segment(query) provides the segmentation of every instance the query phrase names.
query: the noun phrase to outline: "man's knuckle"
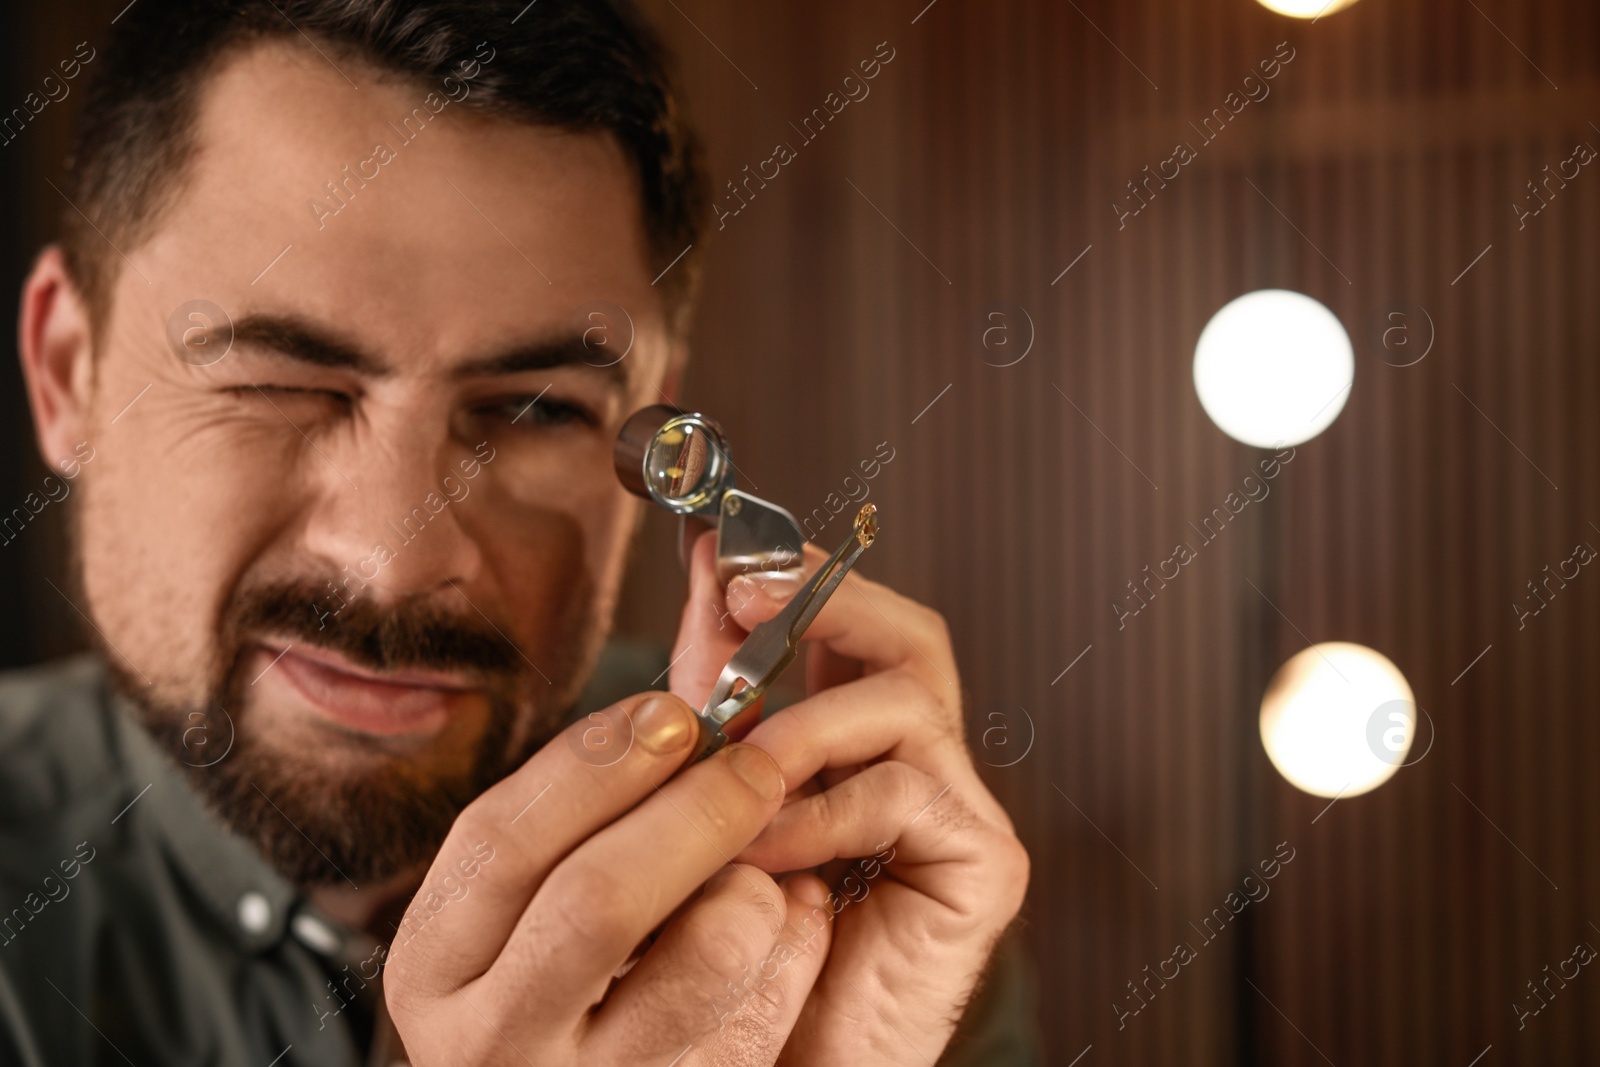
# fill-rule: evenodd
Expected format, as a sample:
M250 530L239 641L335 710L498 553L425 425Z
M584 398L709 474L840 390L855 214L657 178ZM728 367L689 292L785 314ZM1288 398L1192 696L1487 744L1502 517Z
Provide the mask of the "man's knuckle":
M732 1021L737 1035L752 1043L770 1040L774 1029L787 1017L785 991L781 982L775 979L756 986L745 1003L744 1010Z
M538 905L548 914L546 919L557 939L579 954L614 952L638 909L626 887L604 872L582 868L567 872L558 872L547 881L546 890L538 894L545 899Z
M1031 863L1025 849L1013 834L996 832L985 840L975 862L967 866L967 875L950 883L948 898L953 906L957 925L961 927L983 927L1004 926L1020 911L1026 895Z
M713 992L721 989L724 983L739 978L745 969L752 965L747 939L727 929L723 924L705 919L695 920L693 936L687 939L687 948L683 968L685 978L692 984L705 987L704 991Z
M930 729L937 735L947 734L952 728L950 711L940 699L941 684L924 670L919 659L913 664L909 663L900 669L884 673L876 683L887 687L882 695L885 701L905 717L906 730L919 732Z
M996 850L996 865L1001 872L1001 884L1011 890L1007 899L1012 915L1021 909L1031 875L1031 859L1025 847L1017 837L1009 833L1002 836L1000 845Z
M398 952L389 956L384 972L383 983L384 998L391 1015L397 1018L408 1017L420 1013L424 1000L417 986L412 966L410 953Z
M455 819L445 844L441 847L440 854L446 856L466 855L471 853L471 843L502 840L504 820L495 818L494 810L504 783L480 795L462 809Z
M832 832L842 821L845 803L852 790L861 788L854 777L832 788L823 790L807 800L811 808L810 818L822 832Z
M736 895L732 898L742 917L745 912L771 937L775 938L782 928L788 905L782 889L772 877L758 867L746 864L733 864L728 867L727 889Z
M757 818L767 801L750 782L741 777L726 758L706 762L715 766L716 772L699 779L681 802L681 809L690 819L691 824L713 842L747 829L753 833L758 824Z
M934 800L939 787L928 774L900 760L890 760L880 764L893 789L898 793L900 804L909 814L914 814Z
M780 887L764 872L752 867L741 867L741 872L756 881L756 886L751 890L750 903L754 914L763 925L770 937L775 939L782 931L786 919L787 907Z

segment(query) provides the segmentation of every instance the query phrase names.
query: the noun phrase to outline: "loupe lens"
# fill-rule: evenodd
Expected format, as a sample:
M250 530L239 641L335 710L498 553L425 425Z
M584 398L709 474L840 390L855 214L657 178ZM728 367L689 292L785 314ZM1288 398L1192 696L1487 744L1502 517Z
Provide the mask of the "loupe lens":
M661 404L635 413L618 437L617 469L625 485L638 494L647 496L663 507L678 514L716 514L723 493L730 485L731 464L725 437L715 422L699 414L683 413Z
M711 435L703 426L684 420L676 420L661 430L653 441L646 456L646 478L653 495L674 507L682 507L692 510L707 497L709 489L714 487L714 473L721 466L716 444Z

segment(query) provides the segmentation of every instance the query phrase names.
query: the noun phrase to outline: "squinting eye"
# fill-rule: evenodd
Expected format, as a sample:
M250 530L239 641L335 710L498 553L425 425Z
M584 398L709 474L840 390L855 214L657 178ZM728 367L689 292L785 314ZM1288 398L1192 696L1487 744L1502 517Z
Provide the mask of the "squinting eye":
M525 396L496 404L482 410L484 414L492 416L498 415L514 426L532 428L579 424L592 426L598 424L595 416L582 407L546 397Z
M308 401L317 401L337 405L342 408L348 408L353 402L353 398L341 391L269 384L263 385L229 386L225 391L243 399L266 400L273 404Z

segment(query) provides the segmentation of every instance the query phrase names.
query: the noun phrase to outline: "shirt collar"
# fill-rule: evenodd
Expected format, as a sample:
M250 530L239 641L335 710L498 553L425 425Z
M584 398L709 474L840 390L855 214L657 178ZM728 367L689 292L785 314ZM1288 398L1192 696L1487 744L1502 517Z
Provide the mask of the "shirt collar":
M106 683L115 742L135 790L150 786L129 809L126 816L164 836L173 861L218 924L245 951L257 954L279 944L288 936L324 958L339 962L371 959L377 941L326 916L267 862L254 845L234 833L210 810L168 753L162 752L140 722L137 709ZM665 671L668 650L651 644L612 640L604 649L573 717L606 706L628 694L649 688Z
M171 858L221 928L246 952L260 952L279 944L292 929L297 915L309 915L320 930L297 939L323 956L333 956L349 940L352 932L317 912L301 893L268 864L254 846L227 828L188 783L184 772L163 752L139 722L137 712L124 697L112 693L113 732L132 783L151 783L130 814L165 838Z

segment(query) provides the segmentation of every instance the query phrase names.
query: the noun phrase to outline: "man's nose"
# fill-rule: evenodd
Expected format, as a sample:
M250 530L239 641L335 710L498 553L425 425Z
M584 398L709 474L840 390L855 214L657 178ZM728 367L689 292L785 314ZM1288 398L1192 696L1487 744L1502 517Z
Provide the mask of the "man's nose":
M465 585L477 580L483 565L483 553L463 521L462 508L473 506L467 484L453 468L462 450L447 440L429 442L406 436L384 446L368 440L325 458L338 468L323 482L324 490L306 525L306 548L338 574L341 585L352 575L385 600L436 592L450 584Z

